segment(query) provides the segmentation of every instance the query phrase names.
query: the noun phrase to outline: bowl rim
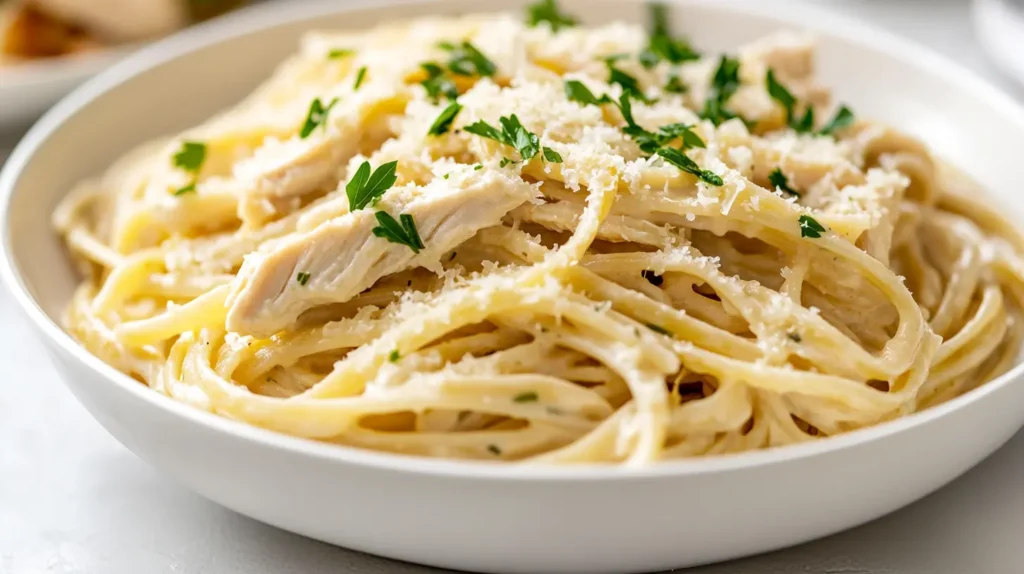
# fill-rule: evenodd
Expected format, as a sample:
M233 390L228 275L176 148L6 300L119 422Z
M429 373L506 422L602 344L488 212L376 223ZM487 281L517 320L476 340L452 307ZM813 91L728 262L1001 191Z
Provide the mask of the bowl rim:
M1004 374L955 399L922 412L822 440L747 452L662 462L642 467L603 464L553 465L496 464L487 462L439 459L374 451L291 436L226 418L196 408L148 388L88 352L43 311L22 280L14 261L9 216L16 183L40 147L70 119L91 103L141 73L182 56L246 35L324 16L414 4L447 4L453 0L356 0L340 6L331 0L312 0L300 4L292 2L254 6L228 17L204 23L145 47L83 84L49 111L23 136L0 173L0 277L21 309L45 339L111 385L191 424L196 424L239 440L291 454L313 457L324 462L358 465L381 471L408 472L451 478L508 481L590 481L652 479L721 473L787 463L865 445L926 425L979 401L1007 385L1024 373L1024 362L1019 363ZM798 12L735 0L671 0L672 4L699 6L732 14L754 16L870 48L900 62L954 82L973 97L994 109L1024 132L1024 108L999 89L961 65L921 45L851 17L837 14L817 5L801 6Z

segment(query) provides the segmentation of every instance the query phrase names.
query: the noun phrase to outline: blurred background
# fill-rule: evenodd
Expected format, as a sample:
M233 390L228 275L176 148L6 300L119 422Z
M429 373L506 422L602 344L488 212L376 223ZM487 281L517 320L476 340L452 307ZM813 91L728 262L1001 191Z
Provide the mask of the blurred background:
M0 0L0 146L10 146L10 142L44 111L74 87L138 47L189 26L266 1L286 2L303 0ZM815 3L877 24L928 45L968 66L1019 97L1024 95L1024 0L749 0L753 2L786 4ZM335 0L341 4L355 0Z

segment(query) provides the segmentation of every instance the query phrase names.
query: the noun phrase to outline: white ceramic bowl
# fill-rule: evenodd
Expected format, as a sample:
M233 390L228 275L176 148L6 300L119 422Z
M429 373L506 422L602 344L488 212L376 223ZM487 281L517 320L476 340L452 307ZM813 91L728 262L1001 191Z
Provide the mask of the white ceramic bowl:
M1024 390L1018 369L950 403L916 416L839 437L795 447L633 469L600 467L532 468L427 460L360 451L286 437L200 412L149 390L90 355L58 327L58 319L77 280L48 221L53 207L74 181L98 173L133 144L189 125L238 100L294 49L300 33L313 27L365 27L387 18L508 8L503 0L449 0L398 6L282 3L193 30L140 52L77 91L34 126L1 175L2 276L49 350L71 391L128 448L205 497L261 521L321 540L380 555L444 567L501 573L614 573L651 571L722 560L799 543L874 519L922 497L972 467L1008 439L1024 421ZM712 0L682 2L675 23L705 49L726 49L784 26L819 30L821 74L859 114L886 120L925 138L938 152L975 175L1012 208L1020 210L1024 110L974 76L926 50L861 25L804 8L789 15L776 6L753 13ZM642 18L642 4L607 0L562 0L563 7L591 22Z

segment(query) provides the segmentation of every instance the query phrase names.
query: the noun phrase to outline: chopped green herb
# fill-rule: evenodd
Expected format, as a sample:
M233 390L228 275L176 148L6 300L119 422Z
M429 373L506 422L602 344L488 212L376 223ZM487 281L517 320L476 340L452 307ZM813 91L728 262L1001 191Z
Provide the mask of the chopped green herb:
M668 23L668 8L665 2L656 2L647 3L648 11L648 17L652 36L664 36L670 34Z
M483 169L484 166L482 164L478 164L473 167L474 171L477 171Z
M514 147L518 150L523 160L529 160L536 156L541 150L539 138L523 126L516 115L512 113L511 117L503 117L499 118L502 128L498 129L481 120L465 127L465 131Z
M814 108L809 105L806 109L804 114L801 119L795 121L790 125L794 130L800 133L809 133L814 130L815 116Z
M740 63L738 59L731 58L723 54L712 80L712 87L723 103L730 98L738 89L740 85L739 74Z
M315 98L311 103L303 126L299 134L301 139L305 139L318 127L322 125L326 131L326 121L331 109L339 100L335 98L325 107L319 97Z
M814 110L812 106L807 107L802 117L797 117L796 112L797 100L787 88L777 81L773 70L769 68L766 77L766 89L771 97L782 105L786 113L786 123L797 132L804 133L812 131L814 127Z
M188 141L184 141L179 151L173 157L173 165L181 170L195 174L199 172L206 158L207 150L207 144L200 142Z
M509 158L505 157L503 157L501 161L499 163L499 167L504 167L518 163L518 162L514 161Z
M349 49L333 49L328 52L328 59L339 59L350 56L354 55L356 53L355 50Z
M674 123L659 127L659 133L663 136L668 139L665 143L676 138L682 138L682 149L695 148L705 148L706 144L696 133L692 131L693 125L678 123Z
M459 96L457 87L452 79L448 77L441 66L433 62L421 63L420 67L427 73L428 77L420 83L425 89L432 102L436 104L442 95L450 100L454 100Z
M621 130L627 135L639 146L642 151L648 154L654 154L662 144L662 139L656 134L648 131L637 124L632 114L632 107L630 94L625 92L620 96L618 105L621 113L627 125Z
M502 453L501 449L498 446L494 444L490 444L487 446L487 450L491 453L496 456L500 456Z
M682 138L682 149L693 147L706 147L704 141L695 133L691 131L693 126L680 123L669 124L659 128L657 132L651 132L638 125L633 117L629 93L623 93L619 100L619 107L627 126L622 129L623 133L631 137L644 153L654 154L663 146L678 138Z
M823 127L819 133L822 135L833 135L837 131L848 127L853 124L855 117L853 113L847 106L843 105L837 111L835 115L826 126Z
M663 88L664 91L671 93L676 93L680 94L688 92L688 88L676 74L672 74Z
M638 56L639 61L646 69L650 69L657 65L661 58L651 50L648 49L641 52Z
M529 391L518 394L514 397L513 401L516 403L524 403L535 402L539 400L539 396L537 392Z
M555 163L563 163L563 159L557 152L552 149L548 147L542 147L543 156L544 160L548 162Z
M355 91L359 89L364 81L367 71L367 67L363 66L357 71L357 75L354 83L353 90Z
M192 182L176 190L174 193L175 196L180 196L196 192L196 182Z
M187 194L196 192L196 184L198 179L198 175L205 161L207 153L207 146L205 143L192 141L184 141L178 152L173 156L172 161L175 167L191 174L194 177L190 183L178 189L174 193L175 196L181 196Z
M417 255L424 246L416 228L415 223L411 215L404 213L400 215L401 224L385 211L379 211L374 214L380 226L372 228L372 232L375 236L383 238L392 243L407 245Z
M664 60L676 64L699 59L701 55L694 50L687 40L683 38L673 39L668 26L667 9L666 5L660 2L649 3L649 17L651 24L651 35L649 45L639 56L641 64L648 68L654 67L659 61Z
M349 208L352 212L362 209L378 200L382 195L396 183L397 177L395 173L397 166L397 160L383 164L371 173L371 168L368 161L364 161L357 170L355 174L346 185L346 192L349 202Z
M667 161L681 170L697 177L701 180L711 185L720 186L724 183L721 177L709 170L703 170L691 159L682 152L673 148L664 147L657 150L657 154Z
M463 106L456 102L451 102L439 115L433 123L428 131L428 135L441 135L447 132L450 128L454 120L461 110Z
M782 191L799 197L801 194L789 186L787 177L782 173L781 168L777 168L770 173L768 178L770 183L774 188L778 188Z
M791 126L794 121L794 111L797 101L788 89L776 80L774 70L769 68L766 75L766 89L771 98L780 103L783 107L786 113L786 123Z
M802 338L800 334L795 332L791 332L787 334L787 336L790 340L796 343L800 343L802 342Z
M641 274L644 279L645 279L654 286L659 287L664 283L664 278L660 275L651 270L644 270Z
M297 282L302 286L306 286L309 281L311 277L311 274L307 272L299 272L296 277Z
M399 352L396 348L396 350L392 350L389 355L389 361L393 363L399 361L400 357L401 357Z
M571 101L575 101L587 105L599 105L607 103L613 103L613 100L606 94L599 98L594 95L585 84L576 80L567 80L564 85L566 97Z
M616 56L604 58L609 71L609 84L617 84L621 86L624 92L636 99L647 104L654 103L643 92L637 79L633 76L623 71L615 66Z
M561 12L557 4L556 0L541 0L527 6L527 24L531 27L535 27L542 22L547 22L555 32L562 28L575 26L579 22L573 17L565 14Z
M712 78L711 88L700 116L713 122L716 126L727 120L738 117L733 113L729 111L725 107L728 101L740 86L739 75L740 62L736 59L731 58L723 54Z
M464 76L493 76L497 69L494 63L468 41L463 41L459 46L444 41L438 46L451 53L447 67L454 74Z
M650 329L660 334L671 337L674 335L670 331L658 325L649 323L645 325Z
M826 228L813 218L807 215L801 215L798 220L801 233L801 237L820 238L822 233L827 232Z
M443 179L446 180L448 180L450 175L450 173L447 173L443 175Z

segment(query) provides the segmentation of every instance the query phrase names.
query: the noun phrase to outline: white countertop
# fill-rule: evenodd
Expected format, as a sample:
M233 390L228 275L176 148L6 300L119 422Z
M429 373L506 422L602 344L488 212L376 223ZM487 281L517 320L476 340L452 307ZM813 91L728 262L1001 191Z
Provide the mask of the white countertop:
M413 574L441 571L370 557L301 538L244 518L198 497L146 465L110 437L61 385L41 345L27 335L28 328L6 292L0 293L0 366L7 375L0 384L0 574L179 574L380 573ZM1024 571L1024 432L980 466L941 491L901 511L863 527L796 548L726 564L691 570L696 574L1008 574ZM998 76L972 38L967 0L816 0L839 11L857 15L928 44L1010 90L1012 85ZM0 157L11 137L0 134ZM878 488L885 488L886 477L878 477Z

